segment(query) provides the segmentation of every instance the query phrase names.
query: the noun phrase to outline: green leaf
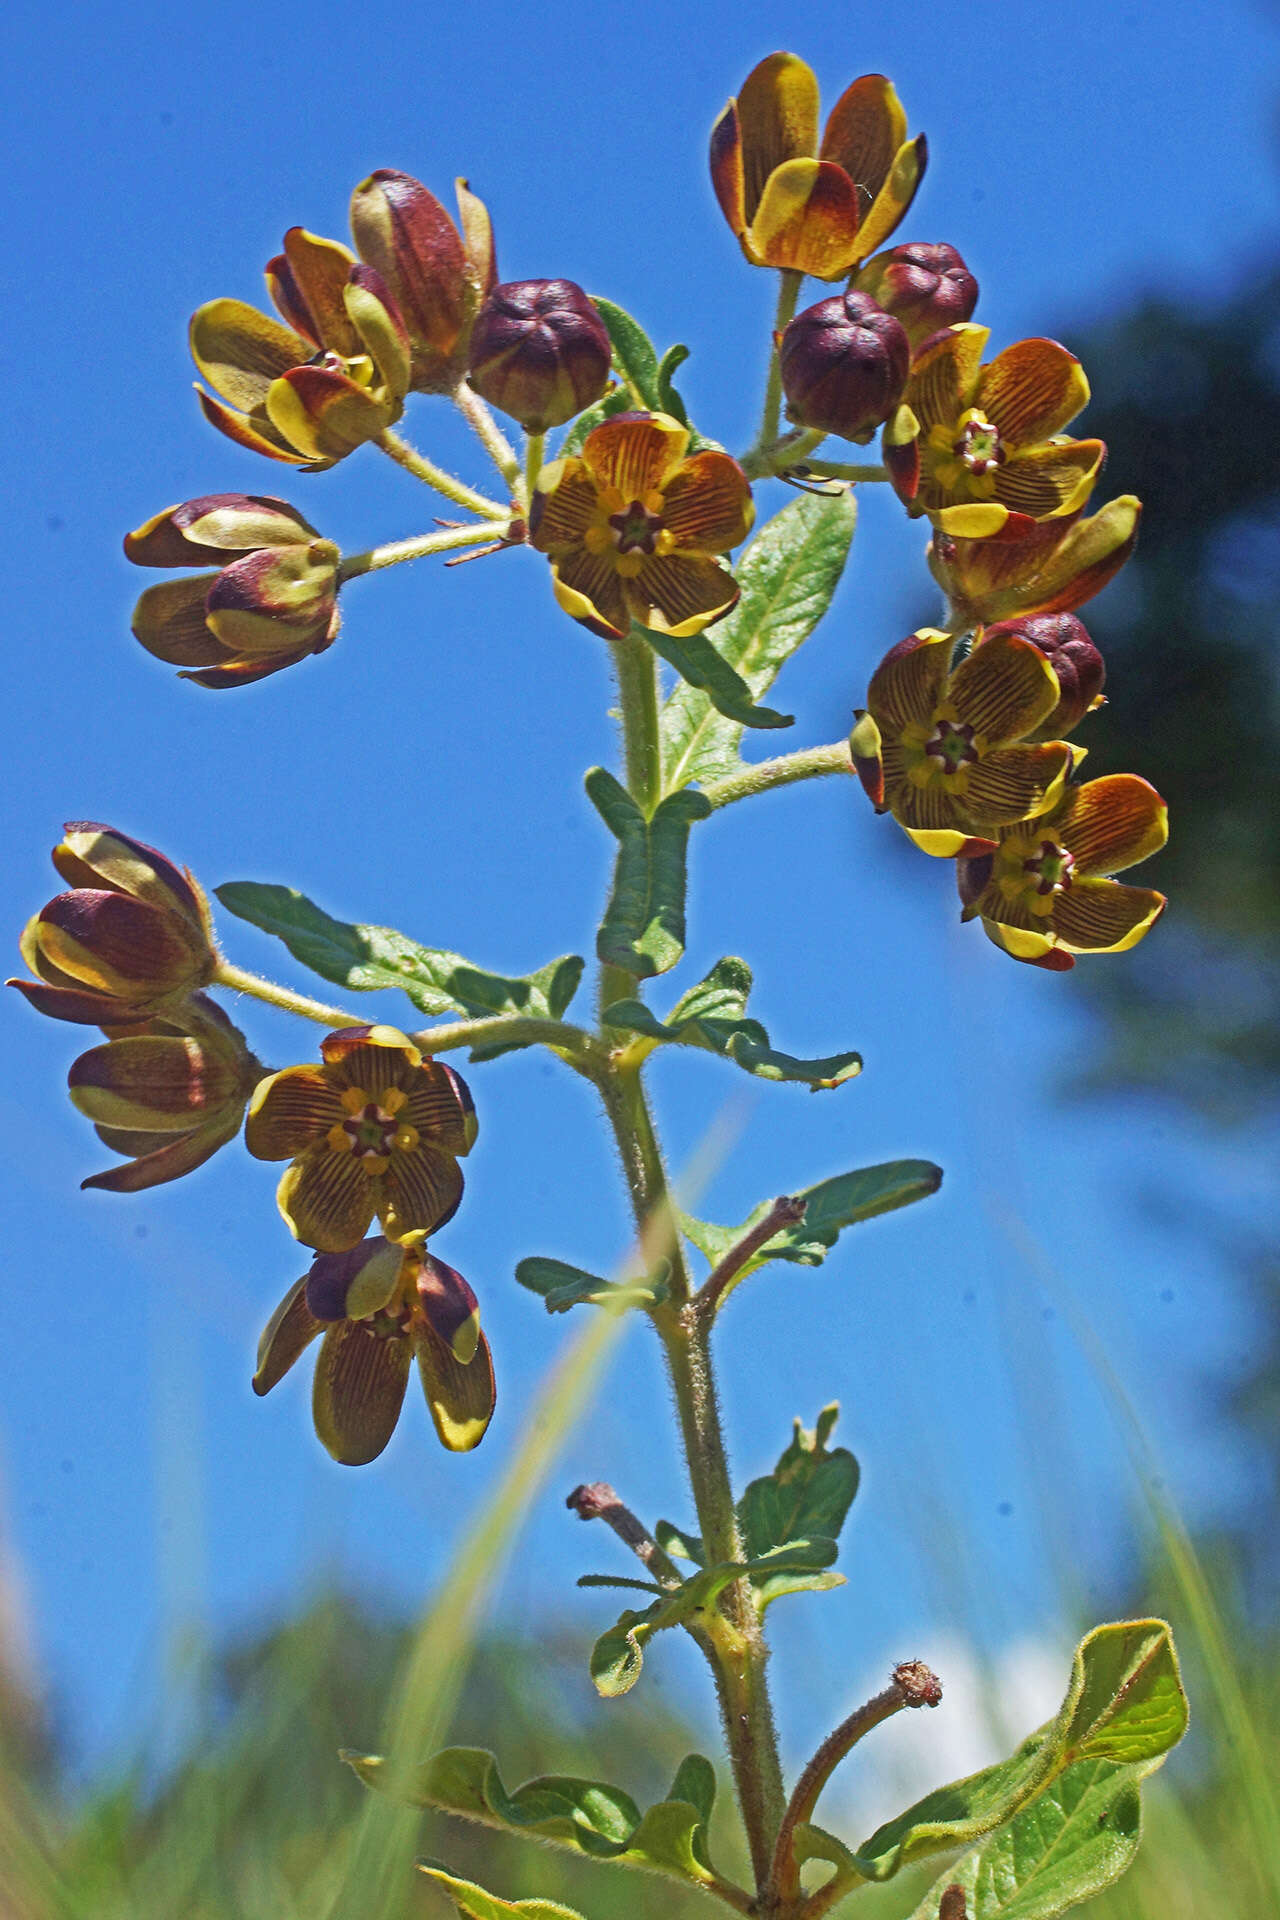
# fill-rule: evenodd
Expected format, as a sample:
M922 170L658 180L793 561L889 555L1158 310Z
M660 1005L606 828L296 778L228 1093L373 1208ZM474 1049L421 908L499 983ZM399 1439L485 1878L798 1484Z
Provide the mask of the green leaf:
M518 1834L596 1859L640 1867L706 1886L717 1878L709 1864L707 1833L716 1795L715 1771L701 1755L690 1755L680 1764L667 1797L642 1813L628 1794L603 1782L567 1776L540 1776L509 1792L504 1787L494 1755L479 1749L453 1748L440 1752L415 1770L404 1794L409 1803L442 1811L493 1829ZM380 1757L344 1752L343 1757L366 1785L379 1790L385 1786L386 1763Z
M421 1861L417 1863L419 1870L446 1890L452 1897L459 1913L469 1920L584 1920L577 1912L558 1903L540 1899L521 1900L513 1903L498 1898L474 1883L455 1876L437 1862Z
M959 1884L965 1891L967 1920L1050 1920L1111 1884L1127 1869L1136 1853L1141 1836L1140 1773L1135 1767L1094 1759L1074 1763L1004 1827L945 1871L914 1912L911 1920L937 1920L939 1902L946 1887Z
M816 1059L803 1059L772 1049L765 1026L745 1014L746 1003L752 982L751 971L743 960L730 956L720 960L708 975L679 1000L665 1024L642 1001L629 999L613 1003L603 1011L605 1024L638 1033L653 1042L692 1046L721 1055L756 1077L802 1083L814 1090L836 1088L861 1072L861 1057L854 1051Z
M665 411L660 382L658 356L644 329L625 309L605 298L592 295L592 300L610 336L615 364L629 387L628 404L650 411Z
M214 889L219 900L232 914L281 939L294 957L327 981L357 991L393 988L404 992L419 1010L431 1016L454 1011L474 1017L507 1013L560 1020L577 991L585 962L577 955L564 956L525 977L508 977L482 970L455 953L428 948L387 927L338 921L294 888L240 881Z
M642 978L665 972L676 964L684 950L687 842L692 825L712 811L704 796L687 790L662 800L650 820L616 779L603 768L593 768L586 777L586 792L619 844L611 896L597 938L598 958Z
M757 699L771 686L781 668L814 629L828 608L848 556L856 520L856 506L850 492L831 497L804 495L786 507L760 529L733 569L742 594L734 610L715 626L717 652ZM736 719L718 710L706 691L685 684L675 688L663 706L660 723L665 787L669 789L723 778L740 767L738 748L742 731Z
M580 454L582 445L590 431L605 420L632 408L634 404L631 394L625 387L618 387L580 414L570 426L557 453L556 458L575 457Z
M657 368L657 389L660 399L660 409L686 426L690 425L689 417L682 397L673 384L674 373L690 358L690 349L685 344L675 344L667 350Z
M774 729L793 726L795 717L754 703L751 689L720 652L708 633L702 632L680 637L632 624L631 636L646 641L674 670L688 687L704 692L719 715L733 723L740 734L741 728Z
M665 1262L663 1271L650 1277L613 1283L570 1264L546 1257L534 1256L519 1261L515 1271L516 1280L529 1290L542 1296L550 1313L560 1313L582 1303L606 1306L616 1309L651 1306L666 1298L670 1268Z
M806 1202L806 1214L800 1222L782 1228L745 1262L722 1297L765 1264L776 1259L806 1266L820 1265L844 1229L934 1194L941 1184L942 1170L924 1160L902 1160L865 1168L831 1178L799 1193ZM697 1247L713 1268L770 1212L773 1201L764 1201L739 1226L723 1227L679 1214L681 1232Z
M657 1543L669 1557L702 1566L706 1558L704 1544L700 1537L684 1530L678 1529L669 1521L659 1520L654 1528L654 1536Z
M823 1537L836 1542L859 1486L859 1466L853 1454L842 1446L829 1451L826 1444L838 1418L838 1405L833 1404L822 1410L812 1433L796 1419L792 1441L780 1457L772 1474L750 1482L738 1504L738 1517L748 1558L758 1558L773 1548L801 1538Z
M1027 1739L1011 1758L937 1790L877 1830L857 1851L858 1869L866 1879L885 1880L910 1861L969 1843L1003 1825L1079 1763L1125 1764L1139 1777L1156 1768L1186 1730L1187 1708L1169 1628L1160 1620L1140 1620L1099 1626L1076 1649L1068 1693L1056 1718Z

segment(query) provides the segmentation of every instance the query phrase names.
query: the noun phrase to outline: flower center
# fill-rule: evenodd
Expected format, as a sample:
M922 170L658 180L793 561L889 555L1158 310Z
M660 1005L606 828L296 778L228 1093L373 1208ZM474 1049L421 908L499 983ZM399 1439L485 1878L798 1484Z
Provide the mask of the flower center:
M363 1171L372 1176L386 1172L393 1149L409 1151L418 1144L418 1130L401 1120L407 1096L400 1088L389 1088L376 1098L360 1087L351 1087L342 1092L341 1101L346 1117L328 1130L327 1139L331 1151L353 1155L358 1161Z
M640 500L633 500L619 512L610 515L607 520L613 543L620 554L639 552L647 555L655 552L658 538L663 526L661 515L651 512Z
M1022 861L1022 871L1032 878L1037 894L1045 896L1069 890L1073 883L1074 859L1070 852L1057 841L1046 838L1040 842L1038 852Z
M934 769L953 777L962 766L976 762L980 757L975 744L975 729L971 724L940 720L924 744L924 754Z
M986 475L1005 462L1006 457L997 427L978 413L972 413L964 420L959 439L953 443L952 452L971 474Z
M397 1117L372 1101L368 1101L358 1112L340 1124L350 1143L350 1151L361 1158L389 1154L397 1131Z

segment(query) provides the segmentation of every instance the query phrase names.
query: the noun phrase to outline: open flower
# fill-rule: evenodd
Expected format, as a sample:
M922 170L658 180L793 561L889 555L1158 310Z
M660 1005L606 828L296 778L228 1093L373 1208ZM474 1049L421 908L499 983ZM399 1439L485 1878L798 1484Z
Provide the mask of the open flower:
M980 362L990 329L964 322L937 333L914 357L902 409L885 425L883 454L896 490L913 516L927 514L935 526L958 538L1025 538L1038 523L1077 513L1087 500L1106 453L1102 441L1061 438L1061 429L1085 407L1091 390L1079 361L1058 343L1040 337L1016 342L985 366Z
M529 542L551 558L556 599L565 611L604 638L624 637L632 622L680 637L696 633L730 610L740 596L736 582L717 557L744 539L755 514L746 475L729 455L708 449L685 459L689 430L661 413L623 413L602 423L585 436L580 456L551 462L540 475L530 518Z
M1022 745L1060 702L1060 684L1043 651L1013 634L996 635L951 669L953 642L948 634L927 629L916 632L890 651L871 678L867 710L858 716L850 742L855 769L878 811L890 811L919 847L931 854L949 858L977 842L989 848L988 836L1001 826L1042 813L1055 804L1077 754L1065 741Z
M155 1014L165 1012L212 979L217 964L207 900L196 882L157 851L115 829L92 822L70 822L52 856L57 872L73 886L49 902L27 925L20 939L21 954L36 980L10 980L41 1013L76 1023L112 1027L141 1026Z
M1026 538L1013 542L985 539L961 539L936 530L927 551L930 570L947 595L954 622L976 625L1024 616L1045 615L1078 609L1106 585L1125 563L1136 545L1142 508L1135 495L1115 497L1092 516L1071 515L1038 523Z
M248 1099L265 1071L225 1013L203 994L195 994L179 1008L129 1029L79 1057L70 1068L68 1083L73 1104L93 1122L98 1136L112 1151L126 1156L126 1163L85 1179L81 1186L130 1193L178 1178L196 1169L238 1133Z
M207 566L226 560L219 570L152 586L141 595L133 614L132 631L149 653L186 671L179 676L213 689L247 685L328 648L341 624L337 603L339 548L319 536L296 509L276 497L223 494L197 498L160 513L124 538L125 555L137 565L156 567Z
M378 169L355 189L351 205L351 225L358 252L381 276L396 303L408 333L412 351L411 390L432 393L452 391L464 375L470 328L481 301L495 284L497 274L491 222L485 206L461 178L455 182L460 218L456 229L440 202L414 177L392 169Z
M190 350L200 372L221 400L197 389L204 415L233 441L273 459L318 470L331 466L400 418L410 381L411 351L405 324L383 277L339 244L294 227L284 236L284 252L267 264L268 291L287 326L236 299L218 299L199 307L190 324Z
M1126 951L1142 939L1167 904L1164 895L1105 877L1135 865L1161 848L1167 840L1167 809L1158 792L1139 776L1118 773L1069 788L1054 809L1041 818L1001 830L996 848L957 861L957 874L965 920L980 916L989 938L1014 958L1063 972L1074 965L1073 953Z
M455 1214L464 1187L457 1159L470 1151L476 1131L473 1103L465 1083L450 1067L426 1057L399 1029L380 1025L352 1027L327 1035L321 1046L323 1065L285 1068L260 1083L251 1102L245 1137L249 1152L263 1160L291 1159L278 1190L278 1206L296 1238L324 1252L343 1252L362 1238L376 1214L391 1238L435 1230Z
M711 175L718 202L747 259L753 264L791 269L826 280L840 280L878 248L901 221L912 201L928 161L925 137L906 140L906 115L888 78L873 73L854 81L836 102L818 144L819 93L816 78L805 61L781 51L760 62L718 119L711 136Z
M440 1441L451 1452L469 1451L481 1442L492 1415L495 1399L493 1365L475 1294L460 1274L427 1252L420 1234L399 1245L375 1236L342 1253L321 1253L277 1308L262 1337L253 1387L262 1396L282 1378L312 1339L323 1333L314 1379L313 1415L316 1432L331 1455L342 1464L365 1464L382 1453L398 1421L412 1360L416 1357L425 1397Z

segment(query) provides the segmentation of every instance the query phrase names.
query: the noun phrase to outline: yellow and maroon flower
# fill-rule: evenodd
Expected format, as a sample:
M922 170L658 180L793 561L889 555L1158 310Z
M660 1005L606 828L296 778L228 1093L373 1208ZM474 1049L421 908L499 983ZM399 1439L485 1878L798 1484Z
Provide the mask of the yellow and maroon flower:
M1086 406L1090 389L1079 361L1058 343L1040 337L1016 342L985 366L980 361L990 330L967 322L938 332L914 357L902 409L885 425L883 455L896 489L913 517L926 514L936 527L960 539L1025 539L1040 522L1056 521L1083 508L1106 455L1102 441L1068 439L1060 430Z
M291 1159L277 1192L280 1209L296 1238L324 1252L343 1252L362 1238L376 1214L390 1238L434 1231L455 1214L464 1187L457 1160L469 1152L477 1132L473 1105L466 1083L449 1067L426 1056L398 1029L380 1025L351 1027L328 1035L321 1045L323 1065L285 1068L260 1083L251 1102L245 1136L248 1151L262 1160Z
M1117 496L1090 518L1076 514L1038 523L1026 539L1013 542L985 539L960 539L936 530L928 548L929 568L947 595L954 623L977 625L1023 616L1045 615L1078 609L1101 590L1122 567L1136 546L1142 505L1134 495Z
M1125 951L1139 942L1164 909L1164 895L1105 877L1133 866L1160 849L1167 840L1167 809L1158 792L1139 776L1118 773L1069 788L1053 810L1040 818L1002 829L996 848L957 861L957 873L965 920L980 916L988 936L1011 957L1062 972L1074 966L1073 953Z
M115 829L92 822L70 822L52 856L55 868L73 887L53 899L25 926L20 943L22 956L36 979L11 981L41 1013L76 1023L114 1027L140 1026L211 981L217 964L207 900L196 882L157 851Z
M1004 634L977 648L952 671L952 636L925 628L908 637L889 652L870 680L867 711L858 714L850 744L855 770L878 811L889 811L923 851L942 857L992 846L990 836L1001 826L1044 812L1055 804L1076 756L1068 743L1023 744L1060 702L1060 683L1044 653L1023 638Z
M565 611L604 638L624 637L632 622L680 637L698 632L730 610L740 596L736 582L717 557L744 539L755 517L749 484L740 466L729 455L709 449L685 459L689 430L660 413L625 413L605 421L586 435L580 455L551 462L540 475L530 517L529 542L551 558L556 599Z
M202 1164L238 1133L249 1097L265 1071L223 1011L203 994L195 994L179 1008L137 1027L107 1029L114 1037L77 1058L67 1079L73 1104L93 1122L99 1138L114 1152L126 1156L126 1163L85 1179L82 1187L132 1193L181 1177Z
M134 564L157 567L206 566L226 558L219 570L160 584L144 591L133 614L132 630L147 652L184 670L180 676L213 689L247 685L328 648L341 624L337 603L340 553L335 544L320 537L295 508L274 497L227 494L201 497L166 510L126 536L123 550Z
M721 209L751 264L789 269L830 281L839 280L879 248L907 212L926 168L926 138L906 139L906 116L889 79L875 73L853 81L836 103L818 142L819 98L817 80L805 61L780 51L759 63L716 123L711 136L711 175Z
M282 1378L312 1339L323 1333L314 1379L313 1418L318 1437L339 1464L363 1465L382 1453L398 1421L412 1360L416 1357L423 1390L440 1442L451 1452L469 1451L480 1443L491 1419L495 1402L494 1372L475 1294L461 1274L427 1252L421 1234L399 1245L377 1236L339 1253L322 1253L281 1302L262 1336L253 1387L262 1396Z
M267 264L268 290L286 326L237 299L218 299L199 307L190 324L190 347L198 369L221 400L196 389L207 419L235 442L278 461L314 470L327 469L400 418L411 372L411 341L395 300L381 275L342 246L295 226L285 236L283 253Z
M412 348L411 390L432 393L451 392L465 372L468 337L479 304L498 279L490 219L485 206L461 178L455 182L460 218L457 229L431 192L412 176L390 169L378 169L356 188L351 205L351 225L359 254L381 275L403 318Z
M1054 740L1070 732L1085 715L1104 704L1105 662L1083 623L1070 612L1022 618L977 630L973 644L984 645L1008 633L1029 642L1045 655L1057 676L1060 688L1059 702L1040 725L1026 737L1032 741Z

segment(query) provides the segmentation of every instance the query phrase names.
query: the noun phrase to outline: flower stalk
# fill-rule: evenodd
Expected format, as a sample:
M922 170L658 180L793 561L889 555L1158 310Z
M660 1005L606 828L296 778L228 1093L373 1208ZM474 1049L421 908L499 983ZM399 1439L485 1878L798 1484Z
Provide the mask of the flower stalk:
M437 466L388 427L376 437L376 444L385 454L415 477L457 505L483 516L489 521L504 520L509 517L504 507Z

